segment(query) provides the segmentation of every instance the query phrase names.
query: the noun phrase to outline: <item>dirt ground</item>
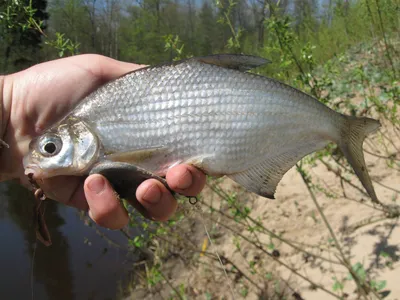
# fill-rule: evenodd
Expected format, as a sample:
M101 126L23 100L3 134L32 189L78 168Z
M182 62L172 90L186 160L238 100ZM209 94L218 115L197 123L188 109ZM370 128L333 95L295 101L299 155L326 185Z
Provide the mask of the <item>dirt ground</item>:
M302 299L313 300L337 298L320 289L313 288L314 284L322 287L334 294L343 295L345 299L357 299L356 286L352 280L343 280L350 274L343 266L309 256L263 233L252 234L237 225L230 219L216 213L211 214L203 204L202 209L205 214L195 213L172 229L184 239L189 240L199 252L204 248L206 235L201 221L205 215L205 223L213 238L214 246L208 245L207 250L211 254L216 252L230 261L226 264L229 281L224 274L216 259L211 259L205 255L191 252L185 248L170 250L173 254L163 261L163 270L168 282L150 289L136 289L129 299L180 299L172 291L172 286L181 293L182 299L294 299L293 292L301 294ZM380 292L384 299L400 300L400 270L399 266L400 250L400 231L398 219L387 219L364 225L374 218L384 215L372 207L371 200L344 182L344 188L347 197L330 198L322 192L316 193L317 199L342 248L343 252L353 265L359 262L363 265L367 278L376 282L386 281L386 285ZM319 214L299 173L293 168L284 177L278 187L275 200L268 200L245 192L229 179L224 179L221 184L226 191L238 191L237 199L251 208L250 216L260 221L264 227L283 237L300 248L332 260L337 261L339 256L328 230ZM374 183L378 198L386 204L399 204L400 195L390 188L400 190L400 162L393 168L389 168L385 159L365 153L368 168ZM319 163L308 169L313 179L329 193L341 195L342 189L340 181L334 173L328 171L323 164ZM283 266L253 244L240 239L240 250L237 249L238 234L248 237L256 237L264 250L272 241L279 252L279 259L315 284L309 283ZM376 153L378 148L372 149L371 145L384 142L389 153L394 153L395 159L400 160L400 141L394 133L383 129L384 133L390 135L394 144L381 141L380 133L373 135L364 145L364 149ZM221 204L220 198L210 189L206 189L203 193L202 201L217 210L229 215L230 209L226 202ZM334 278L344 282L343 294L334 289ZM362 187L356 177L346 175L354 185ZM286 292L287 298L278 298L279 291ZM241 275L237 274L229 262L233 262L236 269L240 269ZM235 297L229 291L229 286L233 287ZM374 299L373 294L367 299ZM383 150L378 154L385 155Z

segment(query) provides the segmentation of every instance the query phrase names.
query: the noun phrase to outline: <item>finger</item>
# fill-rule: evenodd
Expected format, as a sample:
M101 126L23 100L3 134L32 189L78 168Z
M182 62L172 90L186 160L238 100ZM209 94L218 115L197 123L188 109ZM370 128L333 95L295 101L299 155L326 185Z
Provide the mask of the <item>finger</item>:
M170 188L179 193L188 196L195 196L201 192L205 185L206 181L206 175L202 171L191 165L177 165L169 170L166 175L166 179Z
M118 78L125 74L145 66L141 65L123 62L99 55L91 54L85 54L42 63L20 72L9 76L9 82L13 83L8 94L12 94L13 104L15 99L16 107L23 112L27 121L20 126L20 135L36 135L53 123L57 121L69 111L75 107L77 103L100 86L107 82ZM21 124L20 114L14 114L19 120L10 120L17 124ZM51 91L51 97L42 97ZM18 86L18 89L11 89L13 86Z
M83 54L81 55L69 57L65 59L66 62L74 64L84 69L95 77L104 82L106 82L117 78L129 72L145 67L145 65L131 63L119 61L111 58L100 55L94 54Z
M84 186L84 190L89 208L89 216L99 225L113 230L121 228L128 224L129 218L127 212L121 205L117 195L107 180L102 175L96 174L88 177L85 182Z
M162 183L155 179L149 179L142 183L138 188L136 192L136 198L143 206L148 212L150 216L154 219L159 221L163 221L167 220L175 213L177 206L177 201L170 192Z
M58 176L47 179L38 182L44 193L45 193L46 197L57 201L69 206L75 207L75 208L86 211L88 210L88 205L84 193L83 188L83 184L84 180L82 177L68 176Z

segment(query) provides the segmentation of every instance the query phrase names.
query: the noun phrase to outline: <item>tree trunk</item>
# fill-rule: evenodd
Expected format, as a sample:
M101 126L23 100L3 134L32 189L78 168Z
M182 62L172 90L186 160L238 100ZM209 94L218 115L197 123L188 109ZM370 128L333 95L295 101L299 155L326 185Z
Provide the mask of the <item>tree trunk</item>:
M264 24L267 12L267 0L264 0L263 5L262 3L262 8L259 21L258 22L258 45L259 47L263 47L264 43L265 32L265 28Z

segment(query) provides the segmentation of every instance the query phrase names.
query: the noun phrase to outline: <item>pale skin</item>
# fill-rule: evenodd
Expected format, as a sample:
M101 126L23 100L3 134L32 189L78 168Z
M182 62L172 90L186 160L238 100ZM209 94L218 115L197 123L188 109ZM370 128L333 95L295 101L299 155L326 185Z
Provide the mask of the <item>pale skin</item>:
M0 136L10 147L0 149L0 181L18 179L23 184L27 185L27 179L22 164L22 158L27 153L30 140L42 132L61 118L72 109L88 94L103 84L133 70L144 67L140 65L122 62L98 55L81 55L67 58L39 64L18 73L0 77L0 99L2 106L2 117L0 121ZM45 180L40 184L47 196L62 203L88 212L91 218L101 226L113 229L120 229L128 223L128 214L121 205L116 194L107 180L102 175L91 175L85 179L84 177L60 176ZM168 190L157 180L151 179L142 183L136 191L136 197L154 220L164 221L170 218L176 210L177 202ZM179 165L170 169L166 175L166 179L171 189L183 195L190 196L195 196L202 190L205 184L205 174L193 166L187 165Z

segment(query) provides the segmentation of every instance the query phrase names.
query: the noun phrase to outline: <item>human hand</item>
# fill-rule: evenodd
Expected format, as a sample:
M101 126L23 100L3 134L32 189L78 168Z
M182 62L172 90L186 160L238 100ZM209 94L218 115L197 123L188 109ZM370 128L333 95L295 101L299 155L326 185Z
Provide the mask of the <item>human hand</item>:
M11 179L19 179L21 183L28 184L22 165L22 158L28 151L29 142L68 113L87 95L106 82L143 66L118 61L98 55L80 55L39 64L23 71L0 78L0 97L3 107L2 113L3 119L0 119L0 135L10 147L0 150L0 181ZM41 187L49 198L83 210L88 210L89 214L94 221L100 225L112 229L119 229L128 223L128 214L120 203L109 182L102 175L92 175L86 178L67 176L61 176L47 179L40 183ZM145 208L150 216L156 220L166 220L175 212L177 204L174 198L164 185L153 178L142 183L136 191L136 196L138 200ZM193 166L185 165L178 165L168 171L166 177L169 187L182 195L194 196L202 190L205 184L205 175Z

